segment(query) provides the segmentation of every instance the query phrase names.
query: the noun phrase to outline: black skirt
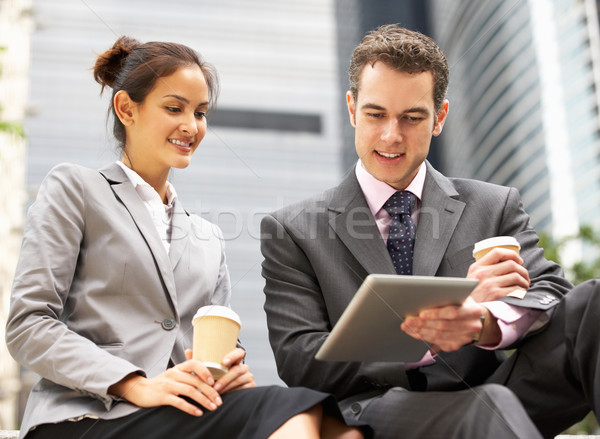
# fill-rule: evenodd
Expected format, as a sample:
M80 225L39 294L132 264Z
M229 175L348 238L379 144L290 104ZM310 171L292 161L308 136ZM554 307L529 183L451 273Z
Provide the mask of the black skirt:
M93 439L154 438L158 439L193 438L261 439L266 438L292 417L306 410L321 402L325 413L342 419L334 398L328 394L303 388L288 388L277 386L267 386L233 391L222 396L223 404L215 411L203 410L204 414L197 418L170 406L143 408L130 415L112 420L92 419L86 418L76 422L66 421L55 424L40 424L25 437L29 438Z

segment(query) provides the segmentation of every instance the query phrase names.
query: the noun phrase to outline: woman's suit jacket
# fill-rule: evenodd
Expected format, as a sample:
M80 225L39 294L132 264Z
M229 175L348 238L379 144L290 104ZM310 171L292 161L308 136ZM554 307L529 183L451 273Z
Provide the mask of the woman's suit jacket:
M62 164L52 170L41 185L37 199L29 210L13 287L6 336L8 348L16 360L42 377L31 392L22 424L22 436L35 425L88 415L110 419L126 415L138 409L133 405L107 395L107 388L134 371L152 378L165 370L170 361L175 364L185 360L184 349L192 347L192 316L200 306L211 304L229 305L230 283L225 260L221 232L216 226L196 216L188 214L176 199L173 210L171 247L168 255L146 208L123 170L115 163L99 171L71 164Z

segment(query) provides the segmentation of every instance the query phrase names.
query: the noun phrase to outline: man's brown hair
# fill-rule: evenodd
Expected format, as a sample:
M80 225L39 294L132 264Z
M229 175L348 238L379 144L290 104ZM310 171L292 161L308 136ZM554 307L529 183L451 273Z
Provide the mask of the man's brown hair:
M434 85L433 96L435 111L438 111L446 95L449 79L449 70L446 58L439 46L430 38L418 32L402 28L395 24L381 26L368 33L354 50L351 59L349 71L350 81L350 90L355 100L358 98L360 74L367 63L374 65L379 61L400 72L417 73L428 71L432 72Z

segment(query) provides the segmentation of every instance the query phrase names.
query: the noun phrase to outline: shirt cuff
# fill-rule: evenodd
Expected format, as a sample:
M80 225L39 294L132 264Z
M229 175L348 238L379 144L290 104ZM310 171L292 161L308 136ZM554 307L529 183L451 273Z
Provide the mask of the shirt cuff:
M502 349L512 344L525 334L531 326L538 318L542 311L521 307L512 306L505 302L499 301L491 301L482 303L496 319L501 332L501 338L500 343L494 346L479 346L480 348L488 350Z
M405 363L405 370L415 369L415 368L432 364L436 362L435 359L436 353L435 355L431 353L431 350L428 350L424 355L420 361L416 362L411 362Z

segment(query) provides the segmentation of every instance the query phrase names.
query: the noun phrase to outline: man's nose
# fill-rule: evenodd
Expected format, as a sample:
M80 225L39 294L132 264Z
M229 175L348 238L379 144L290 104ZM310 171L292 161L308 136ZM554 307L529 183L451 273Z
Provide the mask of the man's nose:
M381 135L381 139L386 142L401 142L403 138L401 129L399 121L395 118L391 118L386 124L383 131Z

